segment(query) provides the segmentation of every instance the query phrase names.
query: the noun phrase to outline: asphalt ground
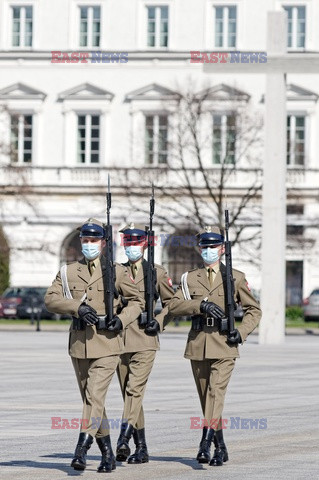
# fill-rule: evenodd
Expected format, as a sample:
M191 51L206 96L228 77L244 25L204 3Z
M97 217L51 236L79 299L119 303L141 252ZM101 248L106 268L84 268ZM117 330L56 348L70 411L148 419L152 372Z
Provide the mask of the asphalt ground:
M66 419L70 425L72 418L81 418L81 400L70 359L67 353L67 331L0 331L1 386L0 395L1 416L0 435L0 479L48 479L52 480L75 476L91 479L106 475L116 479L204 479L209 478L229 480L252 479L319 479L319 435L318 418L319 380L318 357L319 335L288 335L284 345L258 345L256 335L252 335L241 349L241 358L237 360L227 393L224 414L227 424L224 433L230 459L221 468L198 464L195 459L201 434L200 430L192 427L202 415L189 363L183 356L187 333L172 328L161 336L161 350L157 355L144 400L147 438L151 462L141 465L117 464L117 469L110 474L99 474L95 471L101 458L96 443L89 451L87 469L82 473L74 471L69 465L72 458L78 435L78 429L52 429L52 418ZM116 445L122 408L122 400L116 376L114 377L105 402L111 426L112 445Z

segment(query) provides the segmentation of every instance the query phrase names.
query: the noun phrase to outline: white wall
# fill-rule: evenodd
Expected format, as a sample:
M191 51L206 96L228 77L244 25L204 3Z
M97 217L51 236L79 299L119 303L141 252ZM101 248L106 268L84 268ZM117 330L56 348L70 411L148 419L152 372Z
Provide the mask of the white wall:
M74 0L19 0L18 5L34 4L34 47L28 51L11 49L9 40L11 30L10 5L18 3L10 0L0 0L0 90L19 82L45 93L45 100L8 100L9 107L32 108L36 114L35 151L36 165L50 167L75 166L75 105L83 105L83 109L98 109L103 115L102 129L104 146L101 157L101 166L129 167L143 166L143 146L137 138L143 134L142 113L136 113L137 103L123 101L128 93L153 83L175 90L187 85L191 80L199 91L208 86L223 84L235 87L251 95L250 107L264 113L264 104L260 102L265 90L265 76L253 73L232 74L204 73L202 64L191 64L183 53L192 50L217 51L213 44L214 35L213 5L238 5L238 49L249 51L264 51L266 47L266 18L268 9L281 9L283 2L275 0L240 0L217 2L206 0L159 0L155 2L135 0L101 0L91 3L102 7L102 27L101 50L130 52L128 64L51 64L50 50L77 50L78 25L77 4L90 4L91 0L83 2ZM12 284L48 284L58 268L61 243L74 226L90 216L104 216L103 196L90 196L89 189L83 188L82 192L70 184L70 190L57 184L37 194L35 202L39 211L35 213L6 197L4 208L0 209L6 235L14 252L10 259ZM146 5L170 5L170 47L159 54L146 47ZM308 154L307 168L319 168L318 145L319 102L298 100L293 107L307 112L309 120L307 144ZM72 100L58 101L58 94L87 82L114 94L113 100ZM319 1L303 0L308 12L307 45L310 50L319 51ZM304 257L302 251L295 251L293 259L304 259L304 294L319 285L319 266L314 259ZM319 75L288 75L287 81L319 94ZM318 200L309 193L314 187L311 177L308 187L299 190L300 199L308 204L305 215L319 216ZM248 263L241 264L240 251L236 252L234 266L246 271L254 288L259 288L259 270ZM120 226L127 205L118 191L114 225L116 229ZM34 253L31 249L40 241L49 247L50 252ZM84 184L95 186L94 174ZM161 261L161 249L156 249L157 261ZM289 0L289 5L300 4L297 0ZM140 108L148 108L146 101ZM160 57L168 52L167 58ZM317 236L315 229L311 234Z

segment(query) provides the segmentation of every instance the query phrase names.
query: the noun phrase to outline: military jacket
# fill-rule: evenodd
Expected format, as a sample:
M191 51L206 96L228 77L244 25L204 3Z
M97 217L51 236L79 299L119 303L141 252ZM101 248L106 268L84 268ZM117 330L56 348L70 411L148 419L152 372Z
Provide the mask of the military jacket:
M186 315L201 314L200 309L201 301L207 298L207 301L213 302L226 311L226 301L224 288L225 282L225 265L220 263L220 269L215 278L211 289L207 276L207 272L204 267L190 271L187 279L191 300L185 300L180 286L176 292L169 305L169 311L174 315ZM209 327L205 325L202 331L198 332L191 329L189 333L185 353L185 358L196 360L210 359L231 358L239 357L238 346L228 343L226 333L220 333L217 326ZM252 294L248 286L244 273L237 270L233 269L234 287L234 300L241 303L243 309L244 315L242 322L238 327L243 343L249 334L255 329L258 324L261 317L261 311L258 303Z
M104 280L106 273L105 257L101 256L99 264L91 276L85 260L72 263L67 266L67 275L68 283L73 299L66 299L63 295L61 276L59 271L51 287L48 288L45 298L45 305L49 311L60 314L68 314L78 318L78 308L83 302L82 298L86 293L86 303L94 308L99 316L106 316L106 309L104 293ZM124 347L122 333L118 334L104 330L97 330L95 326L85 326L85 330L74 330L71 324L69 340L69 354L76 358L98 358L106 356L122 354ZM144 299L139 296L133 281L127 269L120 264L116 264L116 287L119 292L128 302L127 306L122 309L121 313L117 313L121 306L121 298L114 299L114 313L121 319L124 330L135 320L144 308Z
M159 340L158 335L154 336L150 336L145 333L144 328L140 328L137 320L129 324L131 325L125 330L123 337L126 353L131 352L136 352L148 350L159 350ZM156 288L160 296L163 308L162 311L154 317L159 323L161 333L170 319L168 308L168 303L174 294L174 290L172 286L171 280L162 266L155 264L157 275L157 279ZM143 260L142 264L138 270L134 282L141 298L145 299L145 289L143 265L147 264L147 260ZM130 264L125 262L124 266L130 269ZM156 303L154 301L154 309Z

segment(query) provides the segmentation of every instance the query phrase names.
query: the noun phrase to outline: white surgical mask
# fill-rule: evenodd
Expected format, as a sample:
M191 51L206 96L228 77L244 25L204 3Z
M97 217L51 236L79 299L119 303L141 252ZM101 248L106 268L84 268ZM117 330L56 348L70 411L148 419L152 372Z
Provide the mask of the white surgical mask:
M134 262L140 259L143 255L142 247L141 246L133 245L131 246L125 247L125 253L129 260Z
M219 259L219 257L218 248L212 248L208 247L204 249L203 249L201 253L201 255L203 259L206 264L212 264L216 263Z
M91 260L92 260L99 256L100 254L100 246L94 243L84 243L86 244L82 244L82 252L86 259Z

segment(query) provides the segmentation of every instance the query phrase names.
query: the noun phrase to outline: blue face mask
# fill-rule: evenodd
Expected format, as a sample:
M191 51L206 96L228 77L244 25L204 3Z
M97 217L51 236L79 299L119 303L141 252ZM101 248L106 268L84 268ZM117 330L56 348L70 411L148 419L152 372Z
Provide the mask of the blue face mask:
M94 243L84 243L86 244L82 244L82 252L86 259L91 260L92 260L99 256L100 254L100 246Z
M141 246L133 245L131 246L125 247L125 253L127 256L129 260L134 262L140 259L143 255L142 247Z
M219 259L219 257L218 248L214 248L206 247L208 248L203 249L201 253L201 255L205 263L209 265L212 264L216 263Z

